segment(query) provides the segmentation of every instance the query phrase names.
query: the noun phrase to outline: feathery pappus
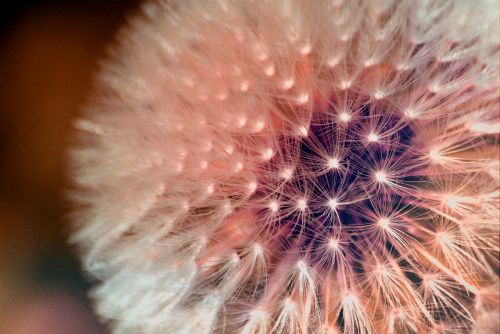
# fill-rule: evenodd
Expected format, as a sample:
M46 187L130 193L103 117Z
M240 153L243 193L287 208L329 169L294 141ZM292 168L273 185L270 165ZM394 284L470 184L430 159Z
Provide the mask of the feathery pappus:
M71 153L74 186L75 220L72 242L78 246L84 267L98 281L92 293L98 315L110 323L114 333L192 333L289 334L462 333L486 334L499 332L499 111L499 7L497 1L433 0L420 1L266 0L149 1L121 33L97 81L95 92L76 125L78 141Z

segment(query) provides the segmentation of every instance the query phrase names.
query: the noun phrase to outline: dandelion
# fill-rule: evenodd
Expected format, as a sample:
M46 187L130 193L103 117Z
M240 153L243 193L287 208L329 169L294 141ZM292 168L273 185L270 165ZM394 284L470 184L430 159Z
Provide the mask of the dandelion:
M79 142L72 151L75 211L75 227L71 239L79 248L84 268L98 280L92 294L97 312L118 333L230 333L253 334L288 333L494 333L498 310L499 190L498 185L499 81L499 46L498 7L493 1L341 1L259 1L154 1L146 3L141 14L130 22L99 77L97 92L81 120L76 122Z

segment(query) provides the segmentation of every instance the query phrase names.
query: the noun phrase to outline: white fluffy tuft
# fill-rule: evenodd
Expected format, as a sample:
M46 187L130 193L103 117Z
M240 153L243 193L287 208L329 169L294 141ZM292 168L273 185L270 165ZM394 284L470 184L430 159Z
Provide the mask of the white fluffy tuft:
M100 281L92 292L98 313L111 324L115 333L233 333L256 334L285 333L487 333L488 321L498 315L498 288L499 210L499 17L497 1L435 0L419 1L301 0L245 1L214 0L164 0L145 3L142 13L129 24L99 78L97 93L77 125L80 144L73 150L76 214L73 242L79 246L85 268Z

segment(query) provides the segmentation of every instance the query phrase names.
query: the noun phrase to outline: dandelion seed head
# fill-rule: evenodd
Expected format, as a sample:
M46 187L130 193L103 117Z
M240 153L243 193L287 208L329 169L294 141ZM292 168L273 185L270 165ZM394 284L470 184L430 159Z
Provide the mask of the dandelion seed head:
M79 139L71 153L76 209L72 242L78 245L84 268L98 280L92 293L97 312L116 333L231 333L256 334L313 333L483 333L499 304L493 290L498 287L499 221L499 49L498 9L488 0L473 2L461 0L399 1L197 1L150 1L123 32L98 80L96 96L75 124Z

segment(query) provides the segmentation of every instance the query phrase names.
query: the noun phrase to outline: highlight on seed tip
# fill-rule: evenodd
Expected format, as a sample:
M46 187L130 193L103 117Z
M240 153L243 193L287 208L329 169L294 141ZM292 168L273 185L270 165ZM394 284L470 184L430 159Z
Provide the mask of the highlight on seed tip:
M84 269L96 280L91 295L97 312L115 333L231 333L252 334L297 333L395 334L404 333L498 333L499 291L499 61L500 43L498 2L491 0L364 1L329 0L307 1L152 0L147 2L121 33L98 78L94 94L76 124L76 142L71 152L74 211L74 226L71 239L79 251Z

